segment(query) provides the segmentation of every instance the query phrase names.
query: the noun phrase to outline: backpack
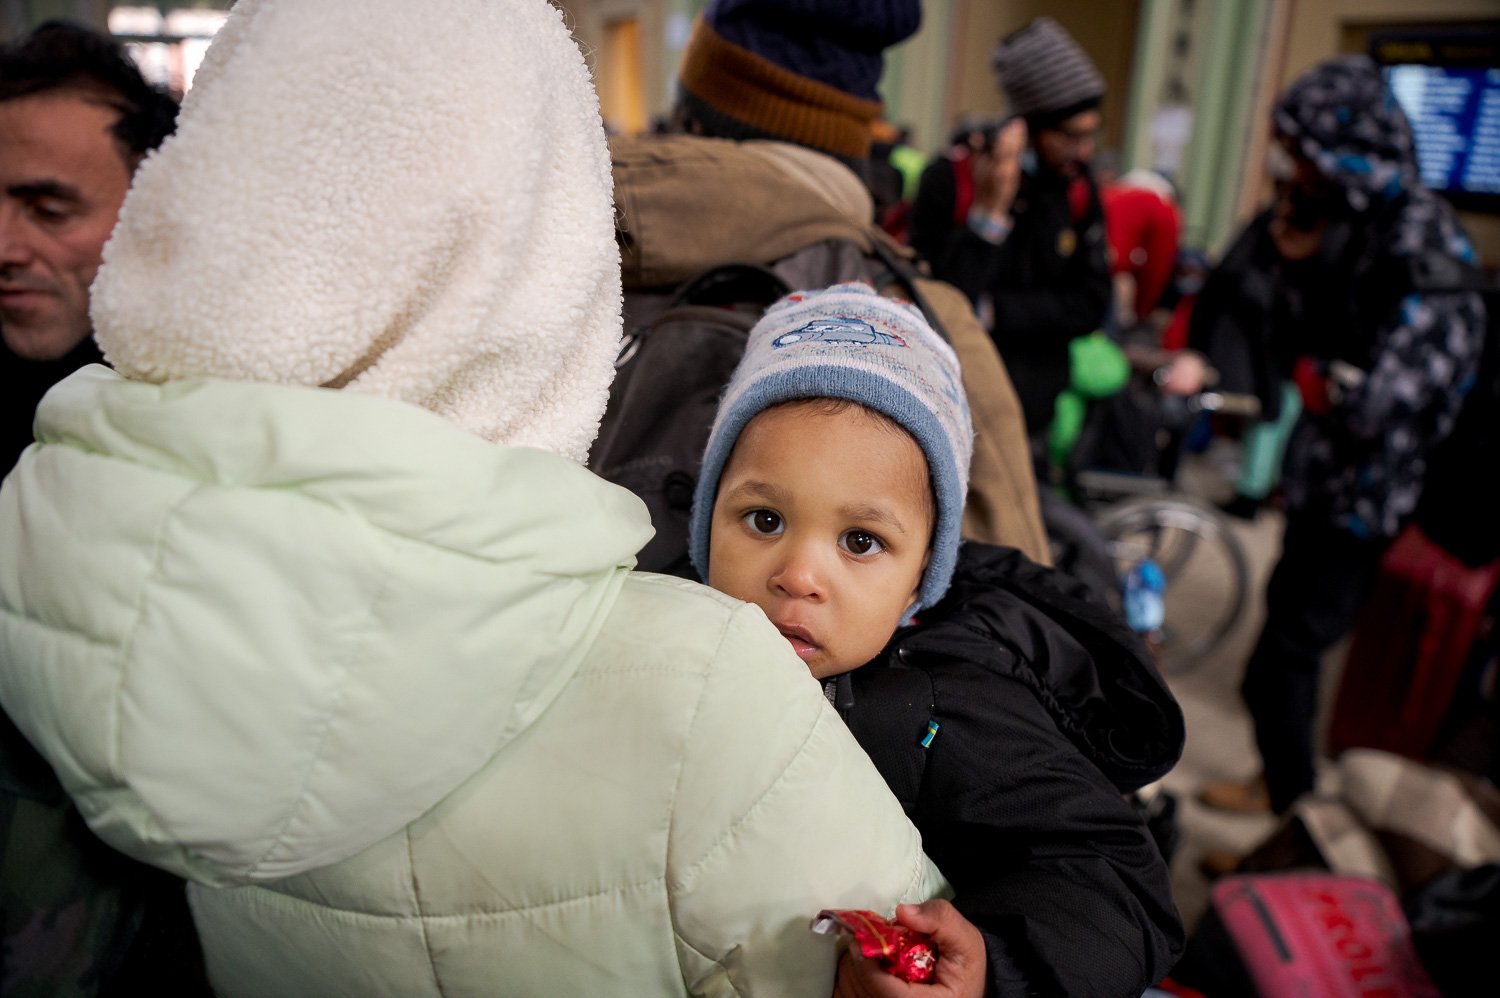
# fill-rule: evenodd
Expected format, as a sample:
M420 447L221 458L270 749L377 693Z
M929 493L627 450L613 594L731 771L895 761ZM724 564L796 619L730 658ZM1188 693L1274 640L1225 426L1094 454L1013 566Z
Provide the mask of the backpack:
M1483 298L1487 318L1477 377L1465 397L1452 432L1431 451L1414 521L1431 540L1471 567L1485 566L1500 557L1500 521L1493 494L1479 482L1484 470L1500 463L1500 279L1452 257L1440 254L1430 254L1409 260L1409 286L1419 293L1477 291Z
M1042 564L1050 561L1018 398L1000 357L961 291L918 272L910 251L897 244L870 219L869 196L851 170L826 155L785 143L670 136L616 136L610 139L626 331L605 416L588 461L589 469L637 494L649 507L658 534L638 558L638 568L693 578L686 554L688 509L718 399L741 355L749 328L785 289L811 289L856 279L914 302L957 353L976 431L963 536L1017 548Z
M712 266L668 293L626 293L627 330L616 364L616 376L598 435L589 454L588 466L600 476L633 492L646 503L657 532L637 556L638 569L697 580L687 552L688 527L699 470L721 395L743 353L750 329L769 305L796 288L816 287L851 278L834 276L838 271L856 270L852 277L877 285L896 280L939 335L947 339L943 325L912 281L910 267L883 244L877 244L874 261L885 269L878 276L871 272L862 250L833 239L767 267L740 263Z
M688 558L686 538L697 474L721 393L742 355L749 331L766 307L791 290L785 281L765 268L733 264L712 268L683 285L654 319L627 331L616 365L617 371L599 433L591 449L588 464L598 475L635 493L647 504L656 533L638 555L638 569L697 579Z

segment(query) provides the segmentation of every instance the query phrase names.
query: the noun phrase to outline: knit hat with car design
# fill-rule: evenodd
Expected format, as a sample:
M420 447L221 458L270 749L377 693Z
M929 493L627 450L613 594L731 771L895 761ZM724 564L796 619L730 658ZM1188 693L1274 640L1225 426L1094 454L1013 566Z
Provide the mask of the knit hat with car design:
M707 578L711 519L720 479L740 433L758 413L779 404L804 399L829 398L851 401L892 419L914 438L925 454L937 512L929 562L911 613L939 602L948 588L956 562L973 440L972 423L955 353L911 304L881 296L867 284L851 282L816 291L795 292L774 304L750 332L745 352L727 387L712 428L696 488L690 526L690 556L701 577Z
M1033 129L1051 127L1074 115L1099 106L1106 91L1104 80L1089 57L1068 32L1052 18L1043 16L1002 40L992 54L992 64L1001 89L1007 97L1011 113L1026 118Z
M883 112L877 86L883 72L883 50L913 35L921 23L919 0L712 0L696 23L679 67L680 98L691 116L710 126L714 134L732 138L779 138L848 159L868 157L872 127Z

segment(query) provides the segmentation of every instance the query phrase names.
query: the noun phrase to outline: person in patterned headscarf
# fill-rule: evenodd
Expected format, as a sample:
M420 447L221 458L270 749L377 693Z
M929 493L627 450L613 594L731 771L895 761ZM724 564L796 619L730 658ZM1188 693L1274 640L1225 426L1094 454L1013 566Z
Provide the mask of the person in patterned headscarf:
M1267 586L1265 625L1248 663L1241 692L1251 713L1265 773L1246 783L1211 784L1200 796L1208 805L1230 810L1283 812L1316 782L1314 728L1319 667L1325 652L1350 630L1386 547L1415 512L1422 489L1426 454L1451 431L1465 391L1474 380L1485 326L1484 304L1476 292L1419 292L1412 283L1413 261L1436 258L1473 262L1474 252L1448 204L1420 184L1410 125L1371 59L1350 55L1317 65L1292 83L1272 111L1275 202L1248 225L1207 281L1194 312L1189 341L1222 372L1221 388L1258 394L1267 419L1279 415L1284 383L1297 387L1287 400L1301 408L1289 440L1282 473L1287 518L1282 553Z

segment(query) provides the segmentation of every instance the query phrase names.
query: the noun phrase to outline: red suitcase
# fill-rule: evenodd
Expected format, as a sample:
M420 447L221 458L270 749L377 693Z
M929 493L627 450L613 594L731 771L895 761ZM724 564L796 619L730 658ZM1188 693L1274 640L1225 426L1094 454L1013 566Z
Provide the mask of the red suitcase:
M1353 634L1329 722L1327 741L1331 756L1353 747L1372 747L1425 761L1438 735L1464 669L1485 626L1500 567L1500 561L1472 569L1432 542L1413 524L1402 533L1387 552Z
M1258 996L1265 998L1439 998L1439 991L1421 964L1412 945L1410 931L1394 892L1382 882L1355 876L1308 871L1231 876L1215 884L1212 894L1213 913L1221 922Z

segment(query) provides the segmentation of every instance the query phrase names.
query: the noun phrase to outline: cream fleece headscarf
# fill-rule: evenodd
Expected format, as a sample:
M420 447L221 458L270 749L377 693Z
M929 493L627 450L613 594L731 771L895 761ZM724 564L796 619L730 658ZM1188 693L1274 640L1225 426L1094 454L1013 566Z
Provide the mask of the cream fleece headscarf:
M91 295L96 336L109 361L128 376L155 382L197 376L342 388L406 401L426 408L491 441L539 447L582 462L603 412L621 330L619 268L613 233L610 167L598 105L585 64L558 11L543 0L322 0L313 2L238 1L199 70L173 136L139 168Z

